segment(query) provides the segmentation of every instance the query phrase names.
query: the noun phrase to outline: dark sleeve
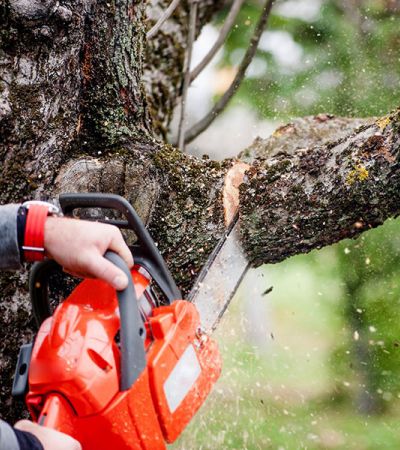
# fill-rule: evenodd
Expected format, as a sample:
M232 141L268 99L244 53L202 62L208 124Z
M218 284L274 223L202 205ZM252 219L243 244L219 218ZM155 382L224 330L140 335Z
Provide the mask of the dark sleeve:
M0 270L16 270L21 268L20 259L20 255L18 243L17 220L17 216L20 205L14 204L0 205Z
M28 432L19 430L13 429L15 433L18 442L19 448L19 450L44 450L42 445L38 439L32 434ZM0 448L2 450L1 447Z

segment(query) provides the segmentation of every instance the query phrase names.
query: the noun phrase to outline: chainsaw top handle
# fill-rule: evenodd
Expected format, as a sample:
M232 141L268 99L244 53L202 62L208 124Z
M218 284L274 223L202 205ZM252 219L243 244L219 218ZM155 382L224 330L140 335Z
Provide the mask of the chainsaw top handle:
M137 244L131 248L136 265L137 264L144 267L150 274L170 303L177 299L181 299L182 295L175 283L172 276L167 267L164 260L150 235L140 218L130 203L124 198L116 194L94 193L64 193L59 196L59 200L63 213L67 216L71 216L74 210L81 208L103 208L117 210L125 216L126 220L101 220L101 222L118 226L120 228L133 230L138 239Z
M118 210L125 215L127 221L103 220L102 222L133 230L138 238L138 243L130 248L133 255L135 264L146 269L169 303L182 298L181 292L176 285L157 247L134 209L123 197L112 194L84 193L69 193L60 195L60 204L65 215L71 215L76 208L105 208ZM46 318L52 316L48 294L48 288L50 275L55 272L63 273L61 267L53 260L45 260L33 265L31 270L29 283L31 300L34 316L39 327Z
M114 264L125 273L128 279L128 285L126 289L117 292L120 315L120 332L121 354L121 370L120 391L128 390L137 379L146 366L146 359L144 345L144 340L146 335L145 328L139 309L137 297L130 272L124 260L117 254L109 251L103 256Z

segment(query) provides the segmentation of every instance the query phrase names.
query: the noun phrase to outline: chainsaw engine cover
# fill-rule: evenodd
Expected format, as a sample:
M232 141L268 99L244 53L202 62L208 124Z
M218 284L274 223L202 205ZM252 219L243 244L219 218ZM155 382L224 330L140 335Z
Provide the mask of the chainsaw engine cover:
M145 449L152 450L165 449L165 441L173 443L204 401L221 372L221 362L216 343L207 336L199 333L199 316L193 304L183 300L174 301L171 305L153 308L146 320L146 336L145 343L147 365L131 389L120 391L121 361L118 337L120 325L118 302L115 291L107 284L98 280L84 280L41 326L34 345L29 373L29 391L26 401L34 420L46 420L44 424L72 435L81 442L84 450L99 450L113 448L123 450ZM136 267L131 273L139 304L147 294L150 282Z
M200 333L200 321L198 312L193 304L183 300L174 302L170 305L156 308L148 323L154 340L148 352L148 360L147 364L151 389L155 407L165 439L170 443L176 439L203 403L221 373L221 360L216 342L204 334Z

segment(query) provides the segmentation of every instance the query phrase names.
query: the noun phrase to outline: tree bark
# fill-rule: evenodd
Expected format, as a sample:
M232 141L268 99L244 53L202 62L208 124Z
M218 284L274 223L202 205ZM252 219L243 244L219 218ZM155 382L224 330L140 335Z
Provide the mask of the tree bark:
M1 144L0 200L5 203L31 197L51 198L65 191L101 191L121 194L131 201L149 228L181 288L186 293L212 250L226 229L228 209L236 207L236 197L226 195L231 188L232 170L242 175L245 161L251 165L240 188L241 240L252 264L280 261L291 255L327 245L346 237L352 237L399 213L399 111L379 120L339 119L326 115L303 119L280 129L268 140L258 140L237 158L218 162L185 155L163 142L181 88L183 59L188 20L188 4L184 1L153 42L145 42L145 32L158 18L168 1L155 1L146 7L144 2L82 0L75 2L9 0L0 4L0 122ZM17 407L10 408L9 390L18 347L33 331L24 275L1 276L0 328L3 334L0 344L0 416L14 421L21 413ZM223 2L209 0L200 3L197 33Z
M306 148L298 148L291 154L284 152L265 160L256 160L241 188L240 206L243 244L253 265L278 262L289 256L325 246L346 238L355 237L364 231L382 224L387 218L399 215L400 197L398 186L400 180L399 163L400 137L399 133L400 113L396 111L389 116L373 121L369 121L354 130L350 135L342 137L346 126L359 125L359 121L350 121L323 116L312 119L309 123L323 121L319 128L338 126L337 133L333 140L326 142L316 142L314 135ZM292 134L290 126L279 130L278 134Z

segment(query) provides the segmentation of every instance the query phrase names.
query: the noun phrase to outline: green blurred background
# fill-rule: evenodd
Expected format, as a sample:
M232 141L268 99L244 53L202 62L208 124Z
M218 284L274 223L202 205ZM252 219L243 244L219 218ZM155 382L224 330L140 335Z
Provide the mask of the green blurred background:
M363 234L358 240L348 241L251 272L235 298L216 334L224 359L223 374L209 400L172 449L400 449L400 221L389 220L380 228ZM295 117L328 112L338 115L364 117L382 115L399 106L400 68L400 0L289 0L278 2L249 73L233 103L251 105L259 117L285 123ZM260 1L247 1L225 47L220 69L229 71L240 61L260 11ZM220 26L229 7L227 2L227 9L217 18L216 26ZM268 295L261 295L271 285L274 289Z

